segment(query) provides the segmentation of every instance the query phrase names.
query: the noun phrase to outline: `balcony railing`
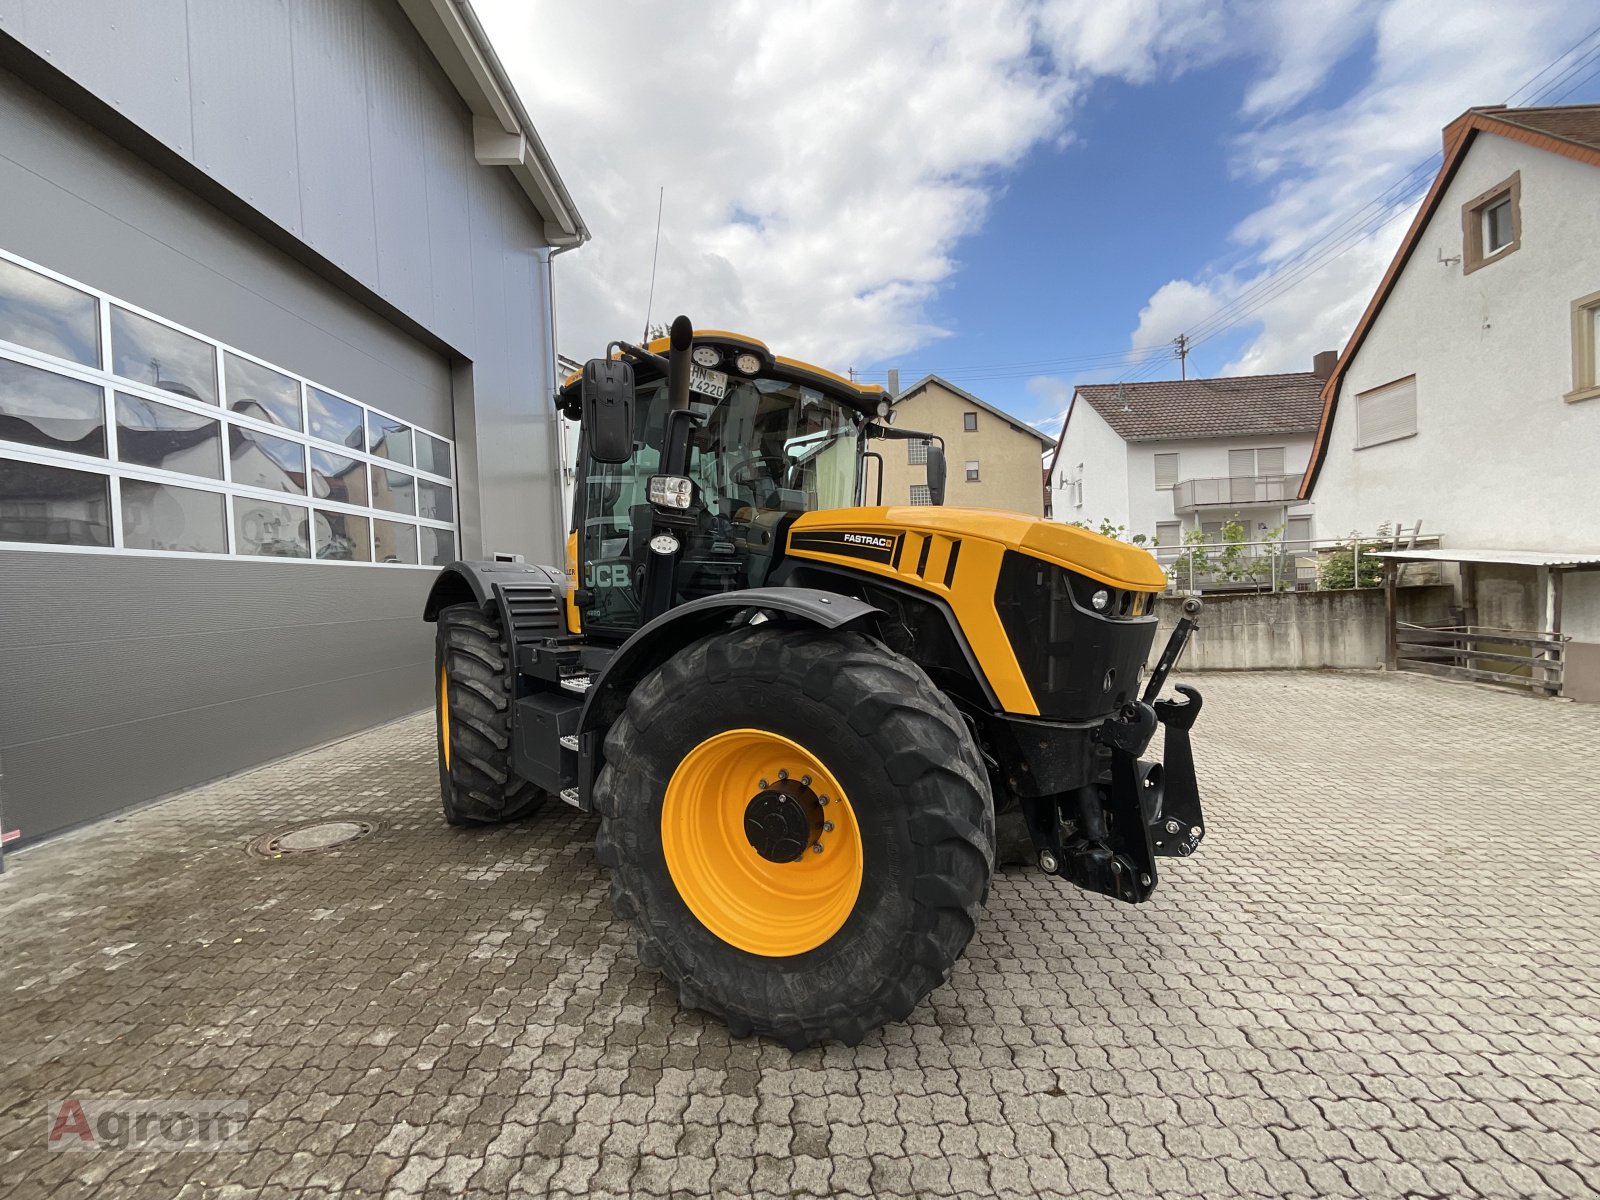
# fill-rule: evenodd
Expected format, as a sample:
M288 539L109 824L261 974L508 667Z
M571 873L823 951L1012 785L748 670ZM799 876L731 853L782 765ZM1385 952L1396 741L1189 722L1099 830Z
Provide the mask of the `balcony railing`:
M1177 483L1173 490L1174 511L1181 514L1212 506L1231 506L1293 502L1297 498L1303 477L1300 473L1275 475L1188 479Z

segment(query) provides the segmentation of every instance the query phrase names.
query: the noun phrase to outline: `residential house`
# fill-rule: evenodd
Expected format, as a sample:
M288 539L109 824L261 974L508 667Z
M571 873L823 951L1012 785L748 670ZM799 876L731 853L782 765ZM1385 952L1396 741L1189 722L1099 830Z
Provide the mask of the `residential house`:
M1437 556L1465 565L1463 605L1477 624L1526 630L1557 629L1587 643L1600 643L1600 504L1594 499L1600 470L1600 166L1600 105L1551 108L1475 108L1445 127L1443 166L1323 390L1323 415L1301 499L1315 498L1319 524L1328 529L1370 529L1383 520L1419 520L1443 539Z
M928 375L904 391L894 401L894 426L934 434L943 439L947 463L946 503L955 506L1001 509L1037 516L1043 515L1044 503L1040 473L1041 452L1052 443L1048 435L936 375ZM882 495L885 504L930 504L925 468L928 443L914 440L875 442L872 448L883 454ZM868 471L869 500L875 492L874 476Z
M1104 522L1156 541L1159 558L1172 558L1188 532L1202 530L1218 540L1230 520L1243 524L1250 541L1273 535L1300 542L1313 536L1311 507L1299 498L1300 479L1309 457L1320 410L1319 392L1336 356L1331 351L1317 356L1313 371L1271 375L1079 385L1046 474L1053 519L1098 527Z

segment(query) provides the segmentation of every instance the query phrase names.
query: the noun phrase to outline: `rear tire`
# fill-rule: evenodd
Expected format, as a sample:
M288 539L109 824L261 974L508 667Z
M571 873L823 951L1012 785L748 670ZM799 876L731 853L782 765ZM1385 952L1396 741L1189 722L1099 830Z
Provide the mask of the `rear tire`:
M639 958L675 983L684 1006L702 1008L725 1021L734 1035L768 1034L796 1049L827 1040L856 1044L872 1029L903 1018L947 976L973 934L993 870L993 806L982 759L960 714L917 665L861 634L762 624L712 636L681 652L637 685L606 739L606 766L597 781L598 858L611 869L612 908L636 927ZM837 908L839 919L807 924L760 889L774 862L745 840L750 769L695 771L694 764L741 740L755 743L755 760L800 761L840 790L827 807L827 855L859 853L857 881L836 889L822 854L803 853L778 868L782 879L821 880L816 910ZM685 853L697 835L680 814L718 811L730 805L734 820L709 837L713 853L698 859ZM726 864L730 879L675 881L669 850L681 877L685 862ZM711 930L748 928L753 911L757 953ZM693 807L683 810L681 768L691 782ZM729 898L722 913L714 910L719 888Z
M547 794L513 773L511 749L511 710L513 691L511 655L497 615L487 615L475 604L459 604L442 609L437 617L435 674L437 743L442 804L446 823L457 826L493 824L533 814L545 802Z

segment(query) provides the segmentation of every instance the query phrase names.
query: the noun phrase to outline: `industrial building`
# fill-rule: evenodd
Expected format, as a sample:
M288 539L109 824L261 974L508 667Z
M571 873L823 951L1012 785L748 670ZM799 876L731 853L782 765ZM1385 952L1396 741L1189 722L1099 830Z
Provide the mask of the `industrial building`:
M500 553L559 562L561 535L551 257L586 240L585 226L470 7L461 0L236 0L225 5L143 0L134 11L80 1L0 0L0 612L0 816L7 839L34 839L427 706L434 651L421 603L439 563Z

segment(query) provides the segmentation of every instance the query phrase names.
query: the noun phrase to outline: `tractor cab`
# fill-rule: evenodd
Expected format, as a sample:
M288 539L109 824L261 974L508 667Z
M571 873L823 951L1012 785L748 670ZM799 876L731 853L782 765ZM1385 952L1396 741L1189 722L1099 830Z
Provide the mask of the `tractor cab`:
M626 637L660 612L700 598L765 585L780 556L787 528L802 514L853 507L863 501L868 438L874 436L911 436L877 423L889 410L884 390L773 355L760 341L719 331L694 331L686 403L674 409L667 338L639 347L618 344L614 358L568 377L559 393L563 413L583 421L575 499L576 609L586 635ZM624 377L632 375L631 397Z

